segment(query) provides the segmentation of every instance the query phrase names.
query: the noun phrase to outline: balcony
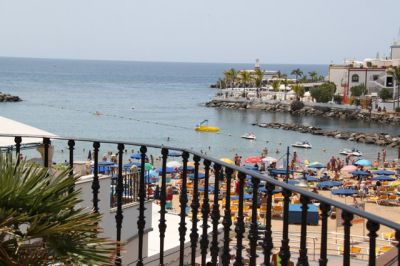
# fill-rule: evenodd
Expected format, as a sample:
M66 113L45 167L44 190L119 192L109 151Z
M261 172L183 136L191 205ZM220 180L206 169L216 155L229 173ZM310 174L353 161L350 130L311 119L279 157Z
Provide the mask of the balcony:
M18 156L21 152L23 138L36 138L43 144L43 165L50 168L52 146L67 147L66 154L71 176L78 172L76 160L82 159L77 151L84 147L93 149L93 165L87 169L88 173L82 176L74 187L82 191L82 205L103 214L103 219L100 225L103 229L102 234L116 240L115 265L276 265L277 261L282 265L290 265L295 262L299 265L378 265L386 250L381 249L387 242L392 253L386 261L395 264L399 256L398 245L400 238L400 224L372 214L279 180L277 175L288 181L290 172L284 169L268 175L233 165L187 149L138 143L57 137L14 135L0 135L16 139L12 149ZM180 190L176 196L180 200L174 205L170 205L167 194L169 180L167 163L172 153L183 163L179 173ZM145 167L150 153L160 155L159 196L155 201L148 187L148 172ZM107 170L102 169L100 155L104 146L117 152L117 162ZM366 225L367 234L357 237L351 234L352 223L353 219L363 219ZM140 154L136 169L124 166L129 157L127 150L139 149ZM328 220L334 210L337 215L341 217L342 233L334 233ZM389 240L385 240L379 236L384 232L392 232ZM189 161L193 161L193 166L189 166ZM295 203L294 194L298 199Z

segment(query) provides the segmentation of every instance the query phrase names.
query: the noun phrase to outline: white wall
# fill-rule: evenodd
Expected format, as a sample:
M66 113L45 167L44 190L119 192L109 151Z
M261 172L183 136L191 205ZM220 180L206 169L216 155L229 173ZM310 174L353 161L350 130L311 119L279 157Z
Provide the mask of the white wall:
M122 252L123 257L122 259L124 265L137 260L138 249L137 226L137 222L139 214L139 203L131 203L123 206L123 218L121 234L121 241L128 241ZM110 209L110 188L111 180L109 176L101 175L99 177L100 188L99 191L99 211L102 215L102 222L99 224L103 231L102 235L111 239L116 239L116 222L115 220L116 208ZM75 189L81 190L81 196L83 201L80 203L80 207L84 207L92 209L93 205L92 200L93 195L92 192L92 181L93 175L89 175L87 176L83 176L76 184ZM150 200L144 204L146 208L145 213L146 222L145 227L145 232L151 230L152 205ZM143 247L143 257L147 256L147 242L148 237L146 232L144 236Z

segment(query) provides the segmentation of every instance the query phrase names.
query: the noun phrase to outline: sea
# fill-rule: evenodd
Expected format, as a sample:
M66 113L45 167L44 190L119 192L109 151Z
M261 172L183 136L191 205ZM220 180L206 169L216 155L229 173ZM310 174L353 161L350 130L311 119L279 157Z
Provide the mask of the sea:
M68 136L164 145L192 149L217 158L226 157L232 159L236 153L243 157L259 155L264 147L268 147L269 155L283 161L288 146L297 141L308 140L314 147L310 150L297 150L299 160L317 161L326 163L331 156L339 156L340 149L356 147L364 153L364 158L375 160L382 147L276 129L268 129L256 127L251 124L263 122L274 122L297 123L331 129L399 134L399 127L359 121L350 121L308 116L295 116L285 113L271 113L254 110L235 110L208 108L203 105L212 98L218 89L209 88L228 68L243 69L252 69L254 65L248 64L143 62L14 58L0 58L0 91L20 96L23 101L16 103L0 103L0 115L28 124L61 136ZM261 67L268 70L277 70L289 74L294 69L299 68L305 73L315 71L320 75L327 75L328 65L314 65L266 64ZM195 132L194 127L206 118L210 125L221 127L219 134ZM67 160L66 143L55 142L55 160L62 161ZM76 144L76 159L85 159L91 148L90 144ZM257 141L242 140L241 135L253 131L257 136ZM105 145L100 148L102 153L118 151L116 146ZM387 148L387 159L398 157L396 149ZM127 147L128 153L137 151L138 147ZM155 156L159 156L160 150L150 150ZM295 150L290 147L290 154Z

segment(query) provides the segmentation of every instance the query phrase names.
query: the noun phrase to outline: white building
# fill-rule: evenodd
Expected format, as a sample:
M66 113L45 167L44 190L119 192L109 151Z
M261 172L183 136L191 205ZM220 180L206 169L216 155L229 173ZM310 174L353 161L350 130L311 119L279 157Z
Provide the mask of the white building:
M400 66L400 41L396 41L391 47L391 59L385 59L380 58L370 59L364 59L363 61L351 60L346 60L342 65L329 65L329 81L335 83L337 87L336 93L340 95L350 96L350 88L363 84L367 87L368 94L373 95L378 93L383 88L387 88L396 92L394 89L396 87L395 80L392 75L388 74L389 69L394 66Z

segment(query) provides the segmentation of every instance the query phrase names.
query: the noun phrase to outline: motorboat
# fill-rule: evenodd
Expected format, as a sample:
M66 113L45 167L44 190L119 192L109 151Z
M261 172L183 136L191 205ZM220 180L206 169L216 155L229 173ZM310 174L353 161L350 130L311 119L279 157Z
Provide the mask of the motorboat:
M213 126L209 126L208 124L208 120L205 120L200 123L201 124L196 125L195 130L201 132L218 132L221 130L217 127Z
M348 155L353 156L359 157L363 155L362 154L358 149L352 148L354 149L343 149L340 153L340 154L348 156Z
M247 133L243 135L242 134L241 138L252 140L256 140L256 135L253 133Z
M293 147L300 148L311 149L312 147L312 145L307 141L299 141L291 145Z

